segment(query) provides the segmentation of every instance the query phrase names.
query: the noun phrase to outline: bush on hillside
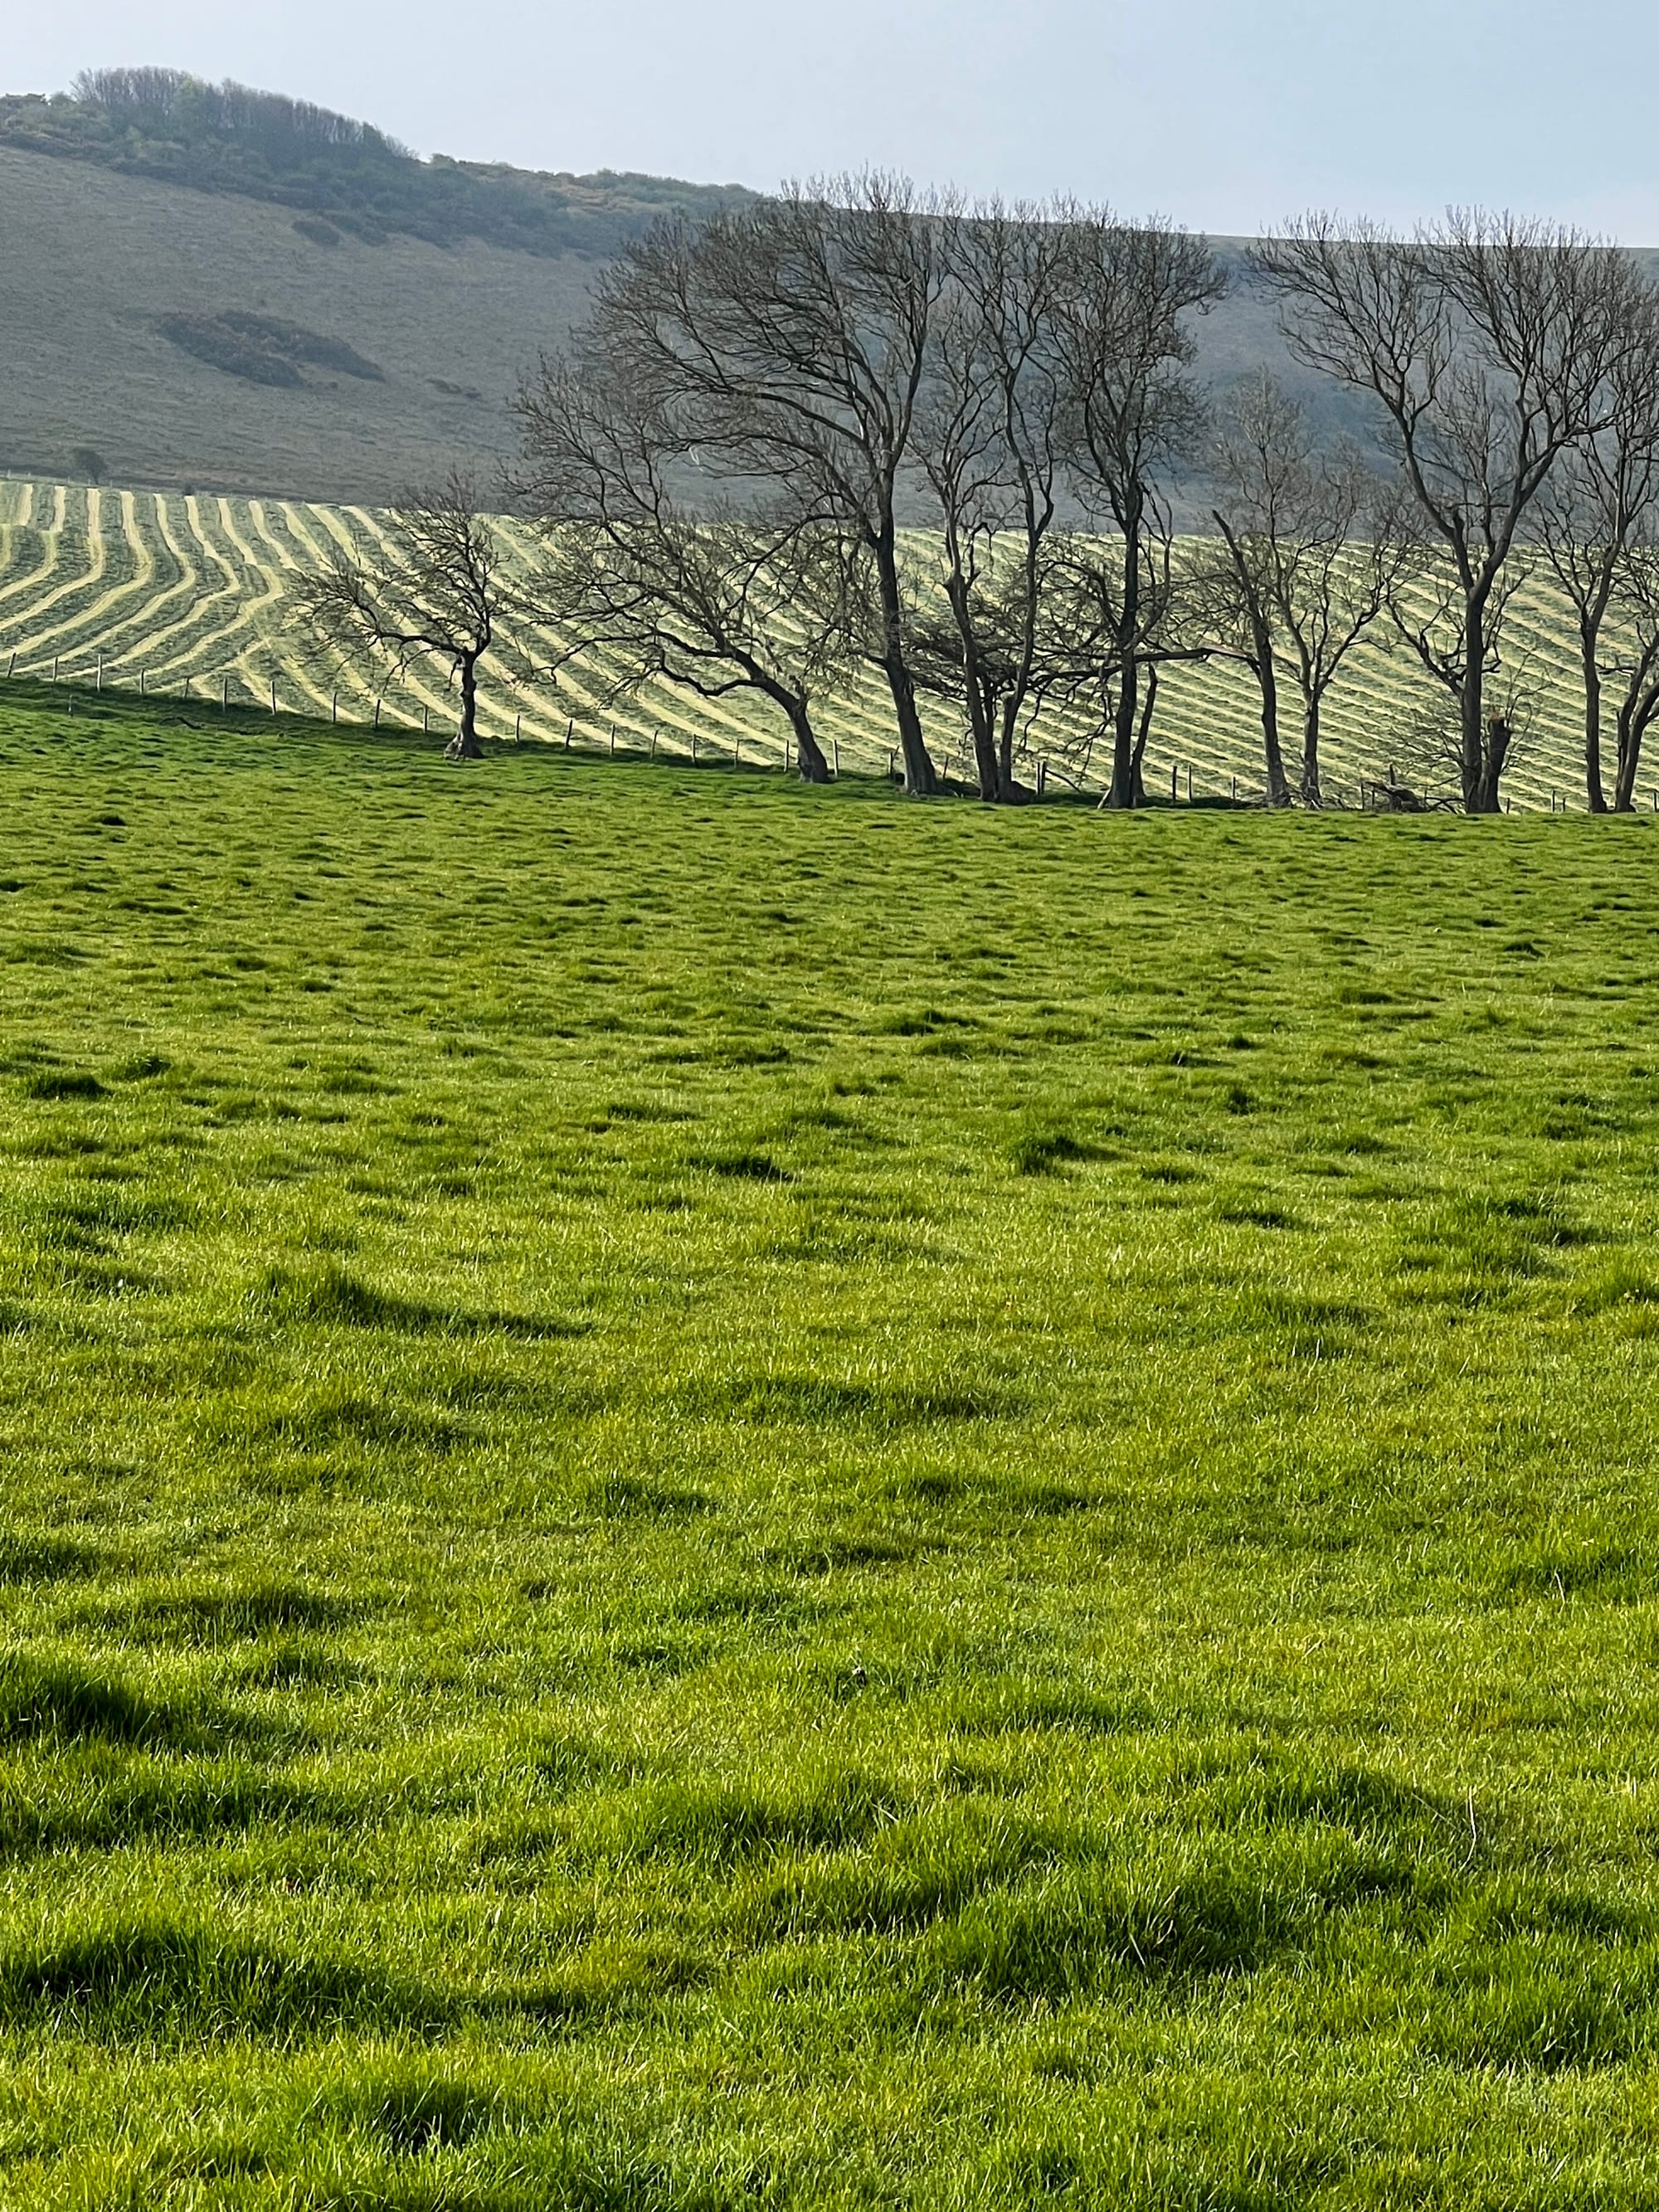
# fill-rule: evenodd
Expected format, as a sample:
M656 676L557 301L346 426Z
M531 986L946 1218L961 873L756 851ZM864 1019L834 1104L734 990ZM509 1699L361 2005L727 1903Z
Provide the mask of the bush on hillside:
M279 319L243 311L224 311L216 315L174 314L161 319L158 326L163 335L181 349L229 374L266 386L291 387L303 384L302 365L324 368L365 380L384 381L384 371L345 343Z
M519 171L503 165L463 163L439 155L425 161L374 127L310 105L227 82L212 86L175 70L137 69L86 72L76 81L76 96L0 95L0 145L79 160L197 189L275 202L370 245L399 234L448 247L471 240L544 256L568 252L609 256L669 207L704 214L742 192L608 172L587 178ZM307 228L301 234L317 244L331 242Z

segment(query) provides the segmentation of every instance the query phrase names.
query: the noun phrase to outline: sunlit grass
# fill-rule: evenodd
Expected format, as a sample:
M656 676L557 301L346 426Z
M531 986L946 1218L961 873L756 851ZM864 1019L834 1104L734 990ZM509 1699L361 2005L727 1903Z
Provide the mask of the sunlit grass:
M523 753L460 772L406 744L41 702L0 720L0 2201L22 2205L655 2206L1647 2206L1659 2200L1656 1636L1659 831L1643 820L1469 823L909 806L876 783L805 793L769 780Z

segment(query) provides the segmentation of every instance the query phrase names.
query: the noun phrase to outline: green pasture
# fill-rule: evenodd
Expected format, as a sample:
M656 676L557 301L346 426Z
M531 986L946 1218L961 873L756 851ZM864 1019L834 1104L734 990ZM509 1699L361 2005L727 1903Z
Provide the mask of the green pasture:
M1156 2212L1419 2206L1475 2212L1659 2207L1659 826L1648 818L1419 819L906 804L877 778L807 793L771 776L522 749L457 771L410 739L135 706L15 686L0 696L0 2204L500 2212L1097 2206Z

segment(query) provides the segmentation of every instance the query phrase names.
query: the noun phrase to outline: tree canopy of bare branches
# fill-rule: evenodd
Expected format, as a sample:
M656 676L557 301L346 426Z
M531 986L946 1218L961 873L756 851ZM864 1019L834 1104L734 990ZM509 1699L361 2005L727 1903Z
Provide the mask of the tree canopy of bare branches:
M836 531L775 500L737 507L717 493L694 504L682 487L694 473L693 441L673 400L652 380L628 375L626 362L580 355L572 362L545 362L517 397L526 459L518 488L542 527L542 557L533 590L547 595L568 639L568 655L600 646L611 657L617 695L656 677L704 699L751 690L781 709L790 723L795 764L804 781L824 782L830 774L810 712L816 687L843 672L852 652L845 562Z
M799 525L843 532L867 568L873 599L869 649L890 688L908 790L926 794L936 785L908 659L898 525L900 483L915 464L911 444L935 311L945 279L939 204L922 202L904 180L873 174L799 188L696 225L672 219L629 247L598 284L590 341L595 360L609 361L654 390L684 424L705 467L737 486L769 485Z
M1052 663L1044 650L1044 618L1061 474L1068 392L1054 339L1054 313L1067 252L1067 233L1044 211L992 205L956 216L940 227L945 282L934 313L927 372L913 432L916 454L937 507L947 619L912 621L913 658L921 679L966 708L981 799L1005 802L1020 795L1013 766L1021 723L1043 697Z
M1447 629L1407 630L1430 671L1455 692L1459 711L1461 787L1468 811L1495 811L1512 734L1501 714L1486 714L1486 687L1507 574L1534 503L1566 449L1601 433L1608 418L1612 380L1640 338L1642 280L1629 258L1568 228L1475 210L1452 210L1442 223L1401 240L1371 224L1311 215L1254 249L1251 265L1281 302L1285 334L1296 357L1373 400L1411 494L1422 533L1450 566Z
M1111 775L1106 803L1121 808L1139 802L1138 736L1142 709L1140 668L1154 654L1157 620L1168 612L1169 598L1147 586L1159 570L1154 548L1172 532L1165 475L1172 464L1197 452L1204 422L1204 401L1189 368L1195 352L1189 319L1222 296L1226 276L1207 242L1160 223L1127 224L1105 210L1071 210L1066 214L1065 263L1054 311L1055 344L1068 403L1065 454L1071 486L1105 543L1082 570L1087 597L1103 623L1099 637L1113 689ZM1105 573L1109 547L1115 575Z
M1568 447L1538 504L1539 531L1551 569L1574 609L1584 702L1584 763L1587 802L1592 812L1607 811L1601 744L1605 682L1623 678L1626 694L1619 702L1613 807L1621 812L1631 808L1642 737L1655 710L1642 708L1653 674L1651 599L1656 562L1659 562L1659 300L1650 297L1638 303L1647 323L1644 342L1617 362L1609 378L1608 403L1601 425ZM1627 649L1605 659L1603 644L1611 617Z
M1279 678L1282 666L1299 695L1302 722L1300 796L1310 806L1322 804L1320 760L1322 713L1326 696L1348 653L1376 624L1410 557L1396 523L1395 491L1350 441L1322 446L1301 405L1267 371L1243 379L1221 407L1211 459L1218 542L1198 556L1192 579L1203 606L1199 619L1254 673L1260 694L1269 803L1287 804L1291 795L1279 740Z
M319 644L349 661L377 661L400 675L419 660L436 661L459 687L459 721L447 751L454 759L477 759L483 755L477 726L477 667L496 643L507 595L500 580L501 553L495 526L482 511L472 479L454 471L440 486L407 492L391 513L386 544L357 543L351 553L338 550L327 567L298 580L294 592L295 617Z

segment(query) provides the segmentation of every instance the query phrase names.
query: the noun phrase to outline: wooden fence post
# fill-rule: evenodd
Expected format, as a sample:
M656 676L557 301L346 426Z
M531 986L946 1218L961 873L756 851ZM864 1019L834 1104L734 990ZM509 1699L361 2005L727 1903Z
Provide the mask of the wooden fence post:
M270 678L270 712L274 718L277 711L276 679L274 672Z
M1190 763L1187 767L1186 775L1187 791L1187 800L1189 805L1193 799L1193 772Z
M833 754L833 774L836 780L839 780L840 773L839 746L838 740L832 740Z
M222 714L228 712L228 674L222 674Z
M381 699L377 696L374 706L373 726L377 732L380 725Z
M1176 805L1178 800L1178 767L1176 763L1171 763L1171 804Z

